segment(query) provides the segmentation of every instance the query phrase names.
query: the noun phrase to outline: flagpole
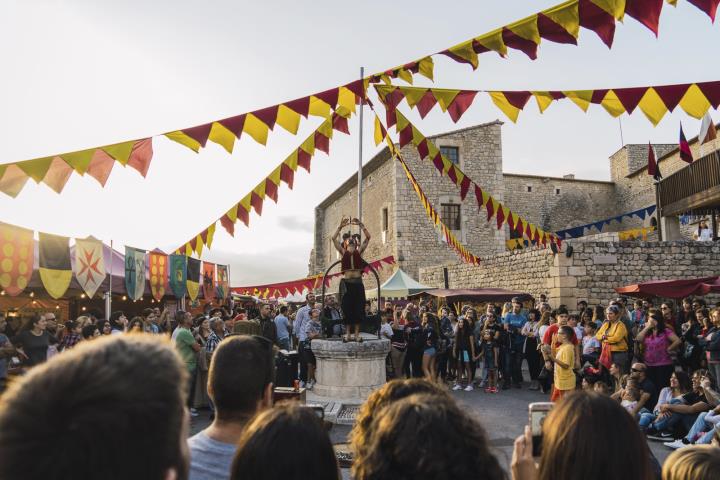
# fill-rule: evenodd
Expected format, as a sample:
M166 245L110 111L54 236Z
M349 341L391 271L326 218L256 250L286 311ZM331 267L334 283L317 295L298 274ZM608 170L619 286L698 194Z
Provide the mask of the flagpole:
M659 241L663 241L662 219L661 210L660 198L659 193L659 185L660 181L656 179L654 183L655 185L656 209L657 225L658 237Z
M358 168L358 174L357 178L358 182L358 209L357 218L359 222L362 222L362 186L363 174L362 170L363 164L363 113L365 100L363 95L360 102L359 123L359 145ZM360 67L360 79L363 83L364 73L364 67ZM358 231L361 236L362 234L362 229L358 223Z
M113 270L113 252L114 254L113 245L113 241L111 238L110 245L111 250L110 255L110 268L109 287L105 304L106 319L109 320L111 315L112 307L112 292Z

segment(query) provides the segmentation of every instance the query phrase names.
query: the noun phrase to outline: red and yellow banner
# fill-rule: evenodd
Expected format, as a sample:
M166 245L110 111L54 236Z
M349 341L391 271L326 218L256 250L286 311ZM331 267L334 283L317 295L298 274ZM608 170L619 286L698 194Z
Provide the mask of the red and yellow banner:
M196 235L177 250L189 256L193 251L201 256L203 248L210 248L217 222L221 224L230 235L234 236L234 224L239 220L248 227L251 209L261 216L264 202L267 197L277 203L279 187L282 181L292 190L295 172L301 167L310 172L312 158L319 150L329 155L330 143L334 130L349 134L347 118L334 113L313 132L282 162L264 179L221 217L200 233Z
M421 159L428 159L442 175L446 175L460 190L460 194L463 201L472 188L474 192L479 209L485 208L487 212L487 221L495 217L498 230L507 222L512 231L520 233L528 239L545 245L549 242L561 246L561 239L554 234L543 230L510 210L497 200L469 177L456 165L442 154L439 149L430 139L426 137L401 113L396 110L396 123L395 127L399 135L399 144L401 148L408 144L413 143ZM398 151L390 140L385 127L376 114L375 127L375 140L377 144L384 139L391 146L391 152Z
M370 76L370 80L374 83L382 81L389 84L391 78L399 78L412 84L414 74L420 74L433 80L433 56L442 55L461 63L469 64L474 70L478 68L480 54L494 52L505 58L509 49L521 51L533 60L537 58L537 50L542 40L558 43L577 45L581 28L595 32L603 43L610 48L613 43L616 23L624 20L626 15L636 20L657 35L659 30L659 20L663 5L663 0L570 0L489 32L467 40L454 46L419 59ZM714 23L719 0L688 0L688 2L707 14ZM665 0L674 7L678 0Z
M208 262L203 262L202 272L202 280L203 296L206 303L212 302L215 297L215 270L216 264Z
M34 257L35 253L33 235L33 231L0 222L0 289L10 296L17 296L26 288L30 281L34 266Z
M145 177L153 155L152 138L137 140L79 151L56 155L24 161L0 165L0 191L12 197L16 197L22 190L29 179L33 180L37 183L44 183L57 193L61 193L73 172L77 173L82 176L86 174L94 178L104 187L107 180L116 162L124 166L132 167Z
M277 298L284 297L295 294L302 294L304 290L312 291L322 287L322 274L291 281L269 284L239 287L232 287L230 290L234 293L242 295L250 295L265 299L270 298ZM389 256L384 258L370 262L368 265L376 270L382 269L383 265L394 265L395 261L393 256ZM326 288L332 280L342 275L342 273L329 274L325 279ZM362 273L368 273L370 269L366 266Z
M613 118L640 109L653 125L657 125L667 112L671 112L678 106L691 116L698 119L702 118L711 107L717 109L720 105L720 81L681 84L624 88L551 91L530 90L526 91L500 91L423 88L388 85L375 85L377 92L387 109L387 124L390 128L396 123L395 110L404 99L412 109L416 108L423 119L437 104L445 112L449 114L453 122L457 122L474 101L478 93L488 94L496 106L513 122L517 121L520 111L524 109L530 99L534 98L541 114L554 102L563 99L568 99L586 112L591 104L601 105Z

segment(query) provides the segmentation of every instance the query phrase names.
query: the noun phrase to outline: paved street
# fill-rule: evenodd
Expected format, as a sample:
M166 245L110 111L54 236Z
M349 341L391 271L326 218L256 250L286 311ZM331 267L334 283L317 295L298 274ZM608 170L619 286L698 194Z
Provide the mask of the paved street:
M546 395L524 389L513 389L494 394L487 394L479 390L471 392L451 392L455 398L473 412L484 426L490 439L491 446L496 450L498 458L504 467L508 468L511 458L514 439L521 434L527 421L527 408L529 403L548 400ZM334 444L344 443L350 430L350 426L334 425L331 431L331 438ZM653 454L657 457L661 464L671 451L658 442L649 442ZM193 434L208 425L208 412L202 412L200 416L193 419L191 429ZM343 471L343 478L349 478L347 472Z

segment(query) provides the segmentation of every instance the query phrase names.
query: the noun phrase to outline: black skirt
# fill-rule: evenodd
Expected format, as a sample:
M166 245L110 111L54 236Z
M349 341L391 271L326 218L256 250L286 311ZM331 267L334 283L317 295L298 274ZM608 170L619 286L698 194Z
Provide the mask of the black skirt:
M341 279L340 285L341 303L341 307L343 315L343 323L350 325L356 325L361 323L365 317L365 305L366 299L364 286L361 279Z

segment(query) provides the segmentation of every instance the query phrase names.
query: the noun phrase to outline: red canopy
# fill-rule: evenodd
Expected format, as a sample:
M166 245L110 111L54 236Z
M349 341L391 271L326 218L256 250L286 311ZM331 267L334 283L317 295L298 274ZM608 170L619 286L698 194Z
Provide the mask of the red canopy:
M706 295L711 292L720 292L720 278L719 276L692 279L662 280L654 280L615 288L616 293L633 297L659 297L677 299L684 298L690 296Z

